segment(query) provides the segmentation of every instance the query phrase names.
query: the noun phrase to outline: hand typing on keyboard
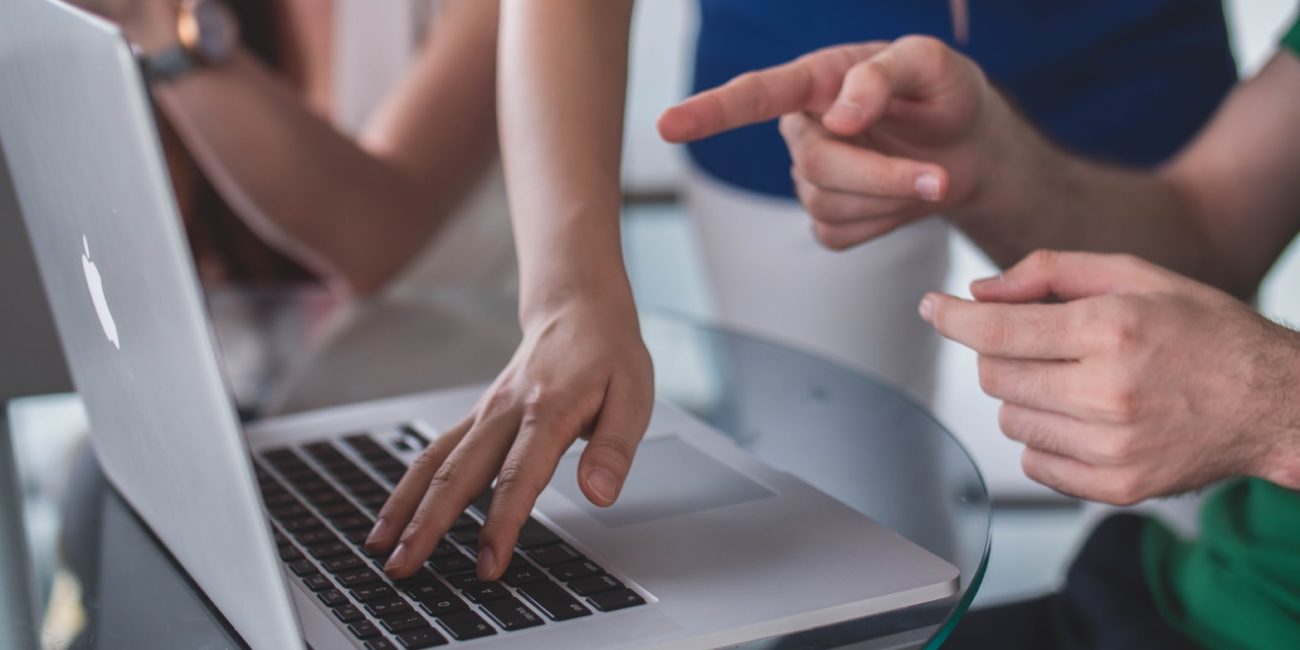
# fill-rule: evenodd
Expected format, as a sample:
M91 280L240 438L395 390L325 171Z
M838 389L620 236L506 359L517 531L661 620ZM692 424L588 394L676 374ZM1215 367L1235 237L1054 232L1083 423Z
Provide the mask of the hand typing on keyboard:
M479 538L477 573L484 580L498 579L506 570L518 537L541 491L547 486L562 455L579 436L590 437L579 464L577 480L585 495L599 507L615 503L649 420L653 401L653 373L649 356L641 340L635 315L614 314L604 305L579 305L548 312L548 319L529 328L515 357L465 420L446 432L421 453L383 507L365 546L369 552L392 552L383 570L396 579L416 573L465 509L496 479L496 488Z

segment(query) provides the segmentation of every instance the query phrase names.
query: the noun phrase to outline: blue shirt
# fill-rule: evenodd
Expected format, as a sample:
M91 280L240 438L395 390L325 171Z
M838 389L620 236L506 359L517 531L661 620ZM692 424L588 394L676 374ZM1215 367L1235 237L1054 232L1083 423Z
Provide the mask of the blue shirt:
M1073 152L1130 165L1151 166L1174 154L1204 124L1237 79L1220 0L969 0L970 38L966 46L955 46L980 64L986 72L1048 135ZM822 47L842 43L892 39L909 34L928 34L953 43L948 0L701 0L701 19L694 73L695 91L715 87L744 72L780 64ZM729 132L688 146L695 164L724 182L769 195L793 197L789 156L773 121Z

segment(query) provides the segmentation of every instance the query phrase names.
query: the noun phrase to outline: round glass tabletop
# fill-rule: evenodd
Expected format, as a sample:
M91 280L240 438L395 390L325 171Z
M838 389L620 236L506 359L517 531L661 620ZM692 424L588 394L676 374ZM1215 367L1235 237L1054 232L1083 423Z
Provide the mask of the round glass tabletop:
M989 551L990 502L981 475L965 450L928 412L894 389L860 373L784 347L669 315L645 313L641 327L655 364L658 398L692 413L771 466L795 476L888 527L960 569L957 593L943 600L748 644L755 648L897 648L938 646L964 613L979 586ZM236 401L247 418L267 416L491 380L512 354L519 335L510 300L451 294L399 296L342 304L322 292L217 293L209 296L214 325ZM72 616L80 625L61 632L71 642L53 647L221 647L234 639L172 561L95 471L92 459L83 459L66 490L60 553L53 553L53 542L36 541L37 566L57 567L41 573L43 586L75 583L78 603L59 602L60 589L48 589L43 626L47 638L52 625ZM21 463L24 445L40 435L42 418L11 416L10 424Z

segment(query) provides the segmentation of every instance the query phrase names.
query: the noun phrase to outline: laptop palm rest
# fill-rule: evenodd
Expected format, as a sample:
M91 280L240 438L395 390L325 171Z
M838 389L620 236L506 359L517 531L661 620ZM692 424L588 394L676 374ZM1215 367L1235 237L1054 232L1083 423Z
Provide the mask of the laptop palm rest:
M647 439L638 449L634 465L616 504L608 509L592 505L572 478L576 476L579 454L571 452L562 459L552 487L597 521L609 528L616 528L670 518L771 497L777 494L733 468L723 464L676 435Z

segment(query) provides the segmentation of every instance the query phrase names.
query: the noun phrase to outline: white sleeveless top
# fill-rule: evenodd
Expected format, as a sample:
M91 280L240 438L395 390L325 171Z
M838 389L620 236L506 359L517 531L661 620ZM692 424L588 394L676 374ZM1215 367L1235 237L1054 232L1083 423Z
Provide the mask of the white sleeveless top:
M402 79L422 44L431 20L437 20L438 0L335 0L333 105L335 124L345 132L356 134L388 92ZM517 268L503 175L498 160L440 232L384 291L385 295L416 298L438 288L509 295L517 290Z

